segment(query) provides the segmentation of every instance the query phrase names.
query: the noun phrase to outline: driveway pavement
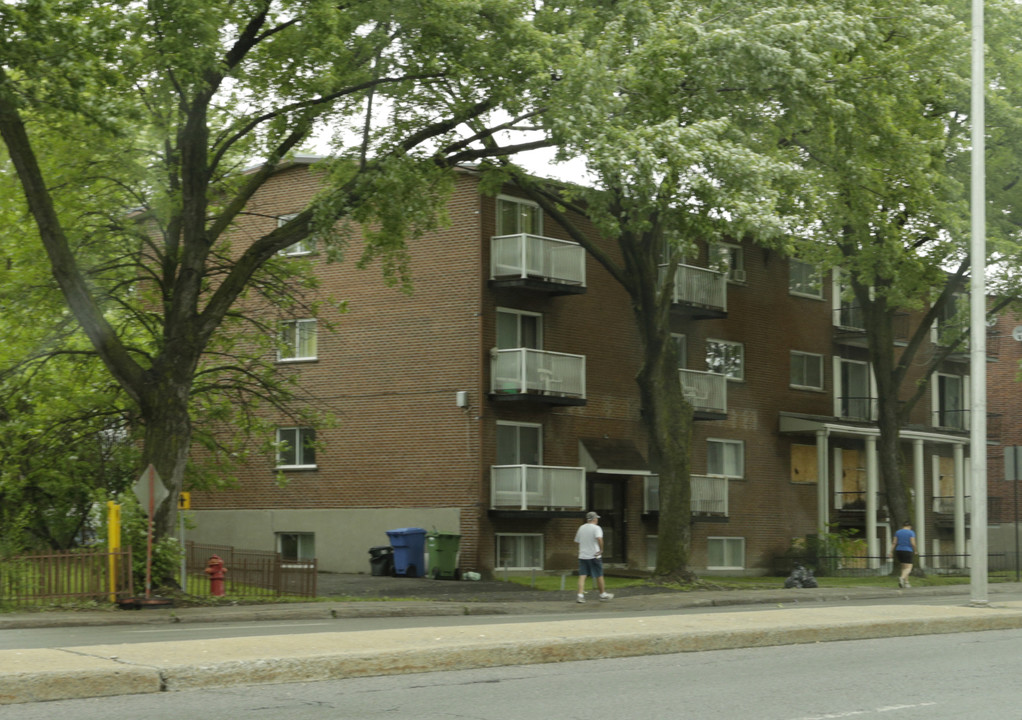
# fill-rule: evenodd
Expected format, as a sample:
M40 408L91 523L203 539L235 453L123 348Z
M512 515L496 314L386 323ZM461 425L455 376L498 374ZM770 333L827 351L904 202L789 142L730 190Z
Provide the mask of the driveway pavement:
M79 612L43 612L0 615L0 628L179 622L226 622L279 619L451 615L562 615L564 619L446 627L251 637L228 639L0 651L0 704L268 683L312 681L324 679L772 645L984 630L1022 628L1022 585L990 585L988 604L971 604L969 585L934 588L841 588L674 592L623 588L611 602L575 603L570 580L565 591L543 592L504 583L359 576L324 577L325 600L314 603ZM740 612L670 613L674 609L755 605ZM867 603L882 597L884 605Z

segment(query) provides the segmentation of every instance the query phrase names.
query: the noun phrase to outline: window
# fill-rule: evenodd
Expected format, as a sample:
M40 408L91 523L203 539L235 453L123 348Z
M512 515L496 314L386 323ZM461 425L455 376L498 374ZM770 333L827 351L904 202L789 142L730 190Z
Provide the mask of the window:
M791 444L791 482L797 484L818 484L818 470L817 447L813 445Z
M497 198L497 236L523 234L542 235L542 211L536 204L522 200L503 196Z
M942 427L963 430L968 428L967 417L968 413L966 398L967 389L965 380L962 376L937 373L931 380L931 394L933 398L933 424Z
M789 293L796 295L822 299L823 295L822 286L822 274L817 266L792 258L789 261Z
M498 422L496 427L497 465L542 465L542 425Z
M707 474L712 475L740 479L744 477L744 446L742 441L718 439L707 439Z
M680 369L685 369L687 365L687 340L685 335L672 333L671 338L676 345L678 356L678 362L677 367Z
M530 348L542 349L542 315L535 313L499 308L496 317L497 345L498 349Z
M709 263L712 268L726 273L729 281L744 283L746 279L742 246L728 243L712 243L709 248Z
M315 559L315 538L314 533L296 532L277 532L276 537L276 547L283 561L310 561Z
M848 360L841 358L835 358L838 365L834 380L836 402L837 400L836 414L841 418L856 420L874 420L871 375L869 364L863 361Z
M745 565L745 539L741 537L708 537L707 542L707 569L743 569Z
M834 325L846 329L864 331L865 323L862 310L854 296L851 283L846 273L836 267L833 271L832 284L832 298L834 314Z
M496 556L499 568L514 569L543 569L544 547L542 534L496 534Z
M707 367L710 372L724 375L731 380L744 380L744 347L742 343L723 340L708 339L706 343L706 357Z
M791 351L790 356L790 387L823 390L823 355Z
M311 254L315 249L315 240L310 236L280 251L278 254L288 256L297 256ZM278 229L297 216L296 213L277 216L277 223Z
M277 433L277 467L316 467L315 447L316 433L313 428L278 428Z
M284 321L281 326L281 347L278 352L278 360L302 360L317 359L317 320L313 319L302 320Z

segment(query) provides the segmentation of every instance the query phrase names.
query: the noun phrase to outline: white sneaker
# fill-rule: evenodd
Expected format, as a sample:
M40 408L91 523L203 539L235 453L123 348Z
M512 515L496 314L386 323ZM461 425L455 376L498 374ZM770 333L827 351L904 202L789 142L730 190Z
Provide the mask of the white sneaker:
M605 593L600 594L599 599L604 601L613 599L614 595L612 593L608 593L604 592Z
M907 588L911 588L911 585L908 579L906 578L904 582L904 587Z
M906 582L904 578L899 577L898 582L899 588L903 588L906 586Z
M584 603L586 602L584 594L578 594L577 597L577 602L580 603Z

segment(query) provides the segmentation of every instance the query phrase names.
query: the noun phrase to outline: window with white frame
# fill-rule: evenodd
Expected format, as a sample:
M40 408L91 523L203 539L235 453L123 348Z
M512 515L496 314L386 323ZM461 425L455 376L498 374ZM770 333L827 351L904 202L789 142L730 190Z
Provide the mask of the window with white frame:
M823 295L823 289L822 274L817 266L791 257L789 261L789 292L794 295L822 299Z
M277 532L276 537L276 547L283 561L310 561L315 559L315 533L303 532Z
M874 397L871 370L867 362L835 357L834 385L836 404L836 415L842 418L854 420L874 420Z
M496 428L497 465L542 465L542 426L538 424L503 422L498 422Z
M706 342L706 357L707 369L711 372L724 375L730 380L744 380L744 347L743 343L709 338Z
M744 478L744 445L743 441L709 438L707 442L707 475L722 476L737 479Z
M297 427L277 428L276 442L277 452L277 468L305 468L316 467L316 452L315 448L316 432L313 428Z
M543 569L544 555L543 535L539 534L498 534L496 536L496 555L498 568L515 569Z
M743 250L740 245L720 242L709 245L709 263L711 268L726 273L729 281L738 282L746 282L746 276L744 261Z
M968 405L967 400L968 382L965 376L936 373L931 380L931 396L933 400L933 422L935 426L961 430L968 429Z
M743 569L745 565L745 537L707 537L707 569Z
M823 386L823 355L795 351L790 351L790 386L794 388L822 390Z
M505 308L497 308L496 323L497 348L504 349L524 348L537 349L542 349L542 314Z
M278 359L282 361L303 360L311 360L317 358L317 320L312 319L282 321L281 326L280 347L278 353Z
M684 334L671 333L671 338L675 345L677 350L678 360L677 367L680 369L685 369L687 365L687 340Z
M507 196L499 196L496 203L497 215L497 236L523 234L542 235L542 212L538 205L528 201Z
M315 242L314 238L310 236L280 251L278 254L288 256L297 256L309 254L315 251ZM291 214L281 215L277 217L277 226L281 227L297 216L297 212Z
M862 309L854 296L851 283L846 272L837 267L832 270L832 291L833 325L837 327L861 331L865 329L865 323Z

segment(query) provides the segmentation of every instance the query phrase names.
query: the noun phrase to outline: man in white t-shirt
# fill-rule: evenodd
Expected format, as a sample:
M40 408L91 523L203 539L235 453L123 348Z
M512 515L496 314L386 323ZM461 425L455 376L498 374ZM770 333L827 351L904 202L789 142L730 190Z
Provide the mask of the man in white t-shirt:
M612 600L613 594L605 592L605 582L602 563L603 545L603 532L598 523L600 516L595 512L591 511L586 514L586 521L577 531L574 540L579 546L579 577L577 603L585 603L585 586L586 578L590 576L596 580L598 587L600 600Z

